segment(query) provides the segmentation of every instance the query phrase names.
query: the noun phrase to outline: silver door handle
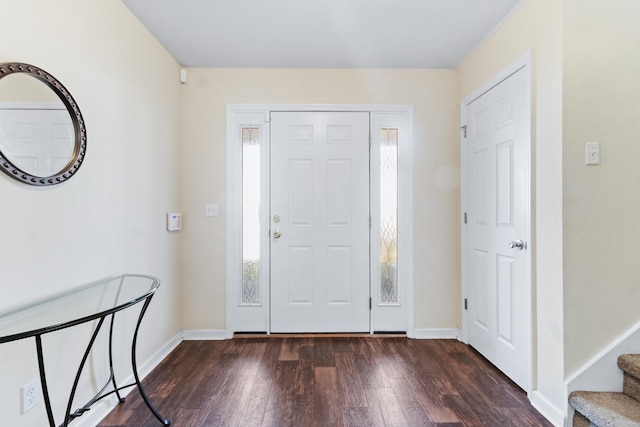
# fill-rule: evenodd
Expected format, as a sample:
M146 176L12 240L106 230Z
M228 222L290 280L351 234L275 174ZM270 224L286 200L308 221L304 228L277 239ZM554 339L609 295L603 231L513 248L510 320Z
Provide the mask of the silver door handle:
M275 230L273 233L273 237L276 238L280 238L281 236L281 232L279 230Z
M511 241L509 243L509 247L512 249L523 250L525 246L525 244L522 240L518 239L519 240Z

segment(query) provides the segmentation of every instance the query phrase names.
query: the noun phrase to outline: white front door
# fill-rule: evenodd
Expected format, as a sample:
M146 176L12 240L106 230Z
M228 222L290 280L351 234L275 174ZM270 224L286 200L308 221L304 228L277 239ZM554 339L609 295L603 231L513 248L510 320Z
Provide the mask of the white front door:
M530 388L531 374L531 322L530 229L530 104L528 67L524 67L463 107L463 112L466 137L463 141L464 182L463 199L466 221L463 232L465 237L463 275L466 285L466 323L468 343L476 349L527 392Z
M369 113L359 112L271 112L271 205L270 209L271 271L270 332L369 332L369 295Z

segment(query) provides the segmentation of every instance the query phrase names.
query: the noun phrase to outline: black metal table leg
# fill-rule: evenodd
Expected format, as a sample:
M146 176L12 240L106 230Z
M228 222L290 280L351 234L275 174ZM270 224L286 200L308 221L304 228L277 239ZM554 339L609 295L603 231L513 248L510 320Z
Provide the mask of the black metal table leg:
M125 400L120 394L120 388L118 388L113 365L113 329L114 325L115 313L111 314L111 318L109 336L109 345L108 349L109 357L110 381L111 381L117 398L120 403L124 402Z
M133 337L131 354L132 356L132 367L135 380L140 393L145 403L157 419L164 425L170 425L171 421L160 414L152 404L143 389L137 370L136 353L137 337L142 319L150 303L153 295L151 295L146 299L140 312Z
M92 347L106 317L101 317L93 333L77 371L76 375L70 394L64 421L61 427L67 427L72 420L80 416L90 409L87 407L82 407L75 412L71 413L73 402L79 381L81 375L87 359L90 353Z
M56 427L51 406L50 398L47 384L46 377L42 344L41 335L36 335L35 338L36 341L37 355L39 369L41 385L48 419L50 427Z

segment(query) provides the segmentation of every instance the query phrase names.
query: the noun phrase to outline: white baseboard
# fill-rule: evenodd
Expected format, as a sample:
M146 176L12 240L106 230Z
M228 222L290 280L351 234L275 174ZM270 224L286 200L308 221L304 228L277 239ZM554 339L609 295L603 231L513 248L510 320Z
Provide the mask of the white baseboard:
M184 330L180 332L183 340L223 340L227 338L225 330Z
M113 396L102 400L94 406L80 418L76 419L73 424L74 427L94 427L116 407L118 403L117 399ZM146 361L138 367L138 374L141 381L156 367L184 340L181 332L179 332L160 349ZM130 377L118 383L127 384L134 382L133 374ZM134 387L130 387L122 391L121 394L124 398Z
M534 390L530 396L530 401L533 407L545 417L550 422L556 427L564 427L565 423L565 416L562 410L556 406L540 392Z
M182 341L182 337L180 333L178 333L167 343L157 352L140 367L138 369L138 373L141 379L145 377L163 361Z
M460 330L456 328L431 328L427 329L414 329L408 332L407 336L410 338L419 339L458 339L460 334Z

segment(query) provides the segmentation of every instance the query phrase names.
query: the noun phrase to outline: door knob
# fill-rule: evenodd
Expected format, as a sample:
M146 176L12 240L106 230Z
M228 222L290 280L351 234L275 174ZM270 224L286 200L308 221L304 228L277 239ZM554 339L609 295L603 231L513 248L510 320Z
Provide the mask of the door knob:
M276 238L280 238L281 236L281 232L279 230L275 230L273 233L273 237Z
M509 243L509 247L513 249L522 250L524 249L525 245L525 244L522 240L518 239L519 240L511 241Z

